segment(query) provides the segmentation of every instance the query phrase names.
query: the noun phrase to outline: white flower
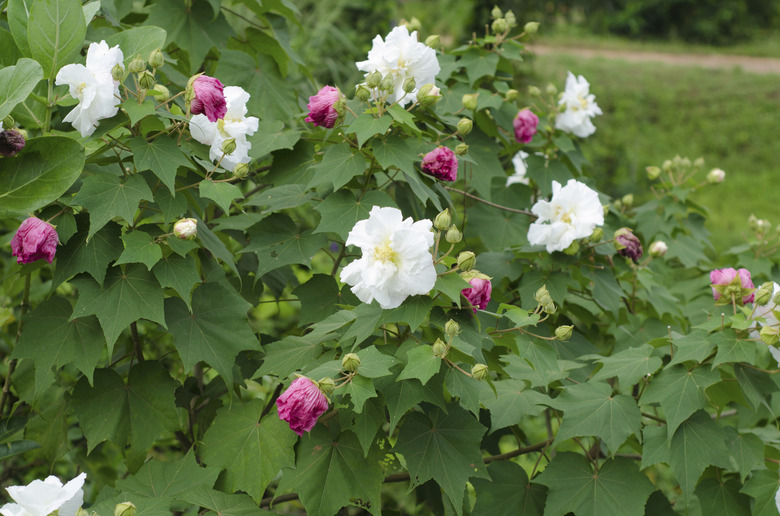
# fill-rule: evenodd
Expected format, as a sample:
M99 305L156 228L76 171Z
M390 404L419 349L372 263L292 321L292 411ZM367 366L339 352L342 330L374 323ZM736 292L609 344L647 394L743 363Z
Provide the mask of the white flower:
M105 40L98 43L91 43L88 49L86 60L86 66L79 64L70 64L61 68L56 76L55 85L68 84L71 97L79 99L79 104L67 114L63 120L70 123L85 137L93 133L99 120L116 115L121 98L119 96L119 81L114 80L112 76L112 69L117 65L123 66L123 54L119 46L109 48Z
M432 222L428 219L415 222L410 218L403 219L401 212L397 208L375 206L370 210L369 219L358 221L348 235L346 245L354 245L362 249L362 257L346 266L341 273L341 280L352 286L351 290L363 303L371 303L375 298L382 309L396 308L410 295L426 294L433 288L437 277L430 249L433 244Z
M760 323L762 328L767 328L767 331L775 335L780 334L780 322L774 312L780 311L780 307L774 302L774 298L780 291L780 285L774 281L772 294L769 301L763 305L754 305L752 316L753 322L750 327L752 330L750 334L751 338L756 339L761 339L760 333L756 323ZM780 349L772 345L767 344L770 353L777 362L780 368Z
M722 183L725 179L726 172L718 168L714 168L707 174L706 178L709 183L713 184Z
M521 183L527 185L529 184L529 179L526 175L527 171L527 166L524 160L530 155L523 151L518 151L512 159L515 171L513 175L507 177L506 184L507 188L510 184Z
M594 116L601 115L602 111L595 101L595 96L589 93L589 82L582 76L575 77L572 73L568 72L565 89L559 102L559 106L564 106L565 110L556 116L556 128L583 138L592 135L596 130L591 120Z
M417 92L421 86L434 83L440 69L435 50L418 41L416 31L409 34L408 29L402 25L394 28L384 40L378 34L373 41L373 48L369 51L367 60L355 63L358 69L368 74L375 71L379 71L383 77L390 75L394 78L394 91L387 99L389 103L399 102L402 107L417 100ZM410 77L415 79L416 88L409 93L403 92L403 82Z
M539 200L530 210L539 218L530 225L528 232L529 243L533 245L545 245L547 252L562 251L569 247L574 240L588 237L592 234L595 227L604 224L603 209L596 192L581 182L571 179L563 187L556 181L552 182L553 195L550 201Z
M37 479L26 486L12 486L5 488L15 503L9 503L0 508L0 513L4 516L44 516L57 511L59 516L74 516L83 503L83 492L82 487L86 477L86 473L82 473L64 485L56 476L50 476L42 481Z
M250 159L249 154L251 143L247 141L246 137L255 133L258 129L258 118L253 116L246 116L247 112L246 104L251 96L243 88L235 86L228 86L224 88L227 110L223 119L219 119L215 122L210 122L206 116L202 114L195 115L191 118L190 125L191 134L197 141L210 146L209 158L217 163L222 158L220 166L231 171L240 163L249 163ZM236 148L233 152L224 156L221 148L224 140L235 139Z
M661 257L665 255L668 250L667 244L663 241L654 241L649 247L649 251L652 257Z
M775 495L775 500L778 511L780 511L780 489L779 487Z

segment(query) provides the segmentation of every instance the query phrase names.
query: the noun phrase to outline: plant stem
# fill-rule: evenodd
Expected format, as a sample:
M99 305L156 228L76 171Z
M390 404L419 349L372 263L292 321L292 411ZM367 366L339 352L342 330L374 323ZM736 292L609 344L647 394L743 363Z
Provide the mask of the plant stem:
M482 203L502 210L514 213L518 213L523 214L536 218L536 215L529 211L511 208L497 204L491 202L459 189L453 188L448 186L444 186L445 189L458 193Z
M20 310L19 324L18 325L14 348L15 349L18 344L20 337L22 333L24 317L29 306L29 298L31 282L31 277L29 273L25 278L25 283ZM17 364L17 359L12 359L9 364L8 374L5 379L0 397L0 417L2 417L4 410L4 406L8 398L10 387L10 380Z

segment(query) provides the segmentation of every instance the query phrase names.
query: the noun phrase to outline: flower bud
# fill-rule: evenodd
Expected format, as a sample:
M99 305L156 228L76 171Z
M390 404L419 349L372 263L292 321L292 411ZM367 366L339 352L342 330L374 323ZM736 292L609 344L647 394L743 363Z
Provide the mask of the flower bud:
M489 370L487 365L478 363L472 367L471 374L473 378L479 380L483 380L487 378L489 374Z
M519 92L515 89L510 89L505 92L505 93L504 97L507 102L513 102L518 98Z
M425 41L425 45L436 50L440 48L440 39L439 35L431 35L427 37Z
M661 169L659 167L655 166L647 166L646 169L647 176L650 180L654 180L658 178L659 177L661 173Z
M476 258L474 253L470 251L464 251L459 254L457 260L457 264L461 271L469 271L474 268L476 262Z
M779 339L778 332L778 328L769 326L763 326L760 331L760 337L763 342L768 345L773 345L777 343Z
M706 178L709 183L712 184L722 183L725 179L725 173L722 169L716 168L710 171L707 175Z
M383 77L379 85L379 89L386 92L390 93L394 92L395 83L395 79L392 75L388 74L387 76Z
M623 207L623 205L622 200L618 199L612 203L612 205L616 210L621 211Z
M249 172L249 167L248 163L237 163L233 170L233 176L237 178L242 180L246 178Z
M410 30L408 31L417 31L421 30L421 24L420 20L413 16L410 21L404 21L404 25Z
M459 156L463 156L464 155L468 152L469 146L465 143L461 143L456 146L455 150L455 154Z
M223 141L220 148L224 154L231 154L235 151L237 146L236 143L235 138L231 138Z
M418 91L417 96L417 101L421 106L426 107L436 104L442 97L440 93L440 89L432 83L423 85Z
M667 159L663 162L661 168L666 172L670 172L672 169L672 165L673 167L672 161Z
M379 86L383 78L381 72L375 71L366 76L366 85L370 88L375 88Z
M148 62L151 67L156 69L162 67L165 61L164 56L160 49L158 48L151 53L148 59Z
M634 201L634 197L633 194L628 193L630 194L627 194L622 197L622 201L625 207L627 207L627 208L632 206Z
M567 255L572 256L576 255L579 251L580 247L580 245L579 241L575 240L564 250L563 249L563 253Z
M598 227L596 227L588 239L590 243L596 243L600 242L603 238L604 233L602 228Z
M563 325L555 328L555 334L559 341L565 341L570 339L573 333L573 325Z
M120 82L122 82L125 76L125 70L123 65L120 63L113 66L111 73L113 80Z
M368 87L364 83L357 86L355 94L355 98L360 101L365 102L369 100L371 96L371 93Z
M499 18L503 16L503 13L500 8L496 5L494 5L494 7L491 11L491 17L495 19L495 18Z
M496 34L502 34L508 31L509 27L508 24L504 18L497 18L492 22L491 27L492 32Z
M156 83L155 78L153 74L146 69L139 74L138 79L140 87L144 89L149 90L154 88Z
M437 338L437 339L432 346L433 354L440 358L444 358L447 353L447 346L445 342Z
M530 35L531 34L535 34L538 30L539 26L539 22L535 22L531 21L533 22L527 22L524 27L524 32Z
M473 124L472 120L468 118L461 118L456 125L458 133L464 136L469 134L472 130Z
M137 508L133 503L129 502L123 502L116 505L114 512L114 516L135 516L137 512Z
M190 218L184 218L176 222L173 227L173 233L177 238L185 240L193 240L197 235L197 220Z
M342 369L348 372L356 372L361 363L361 361L358 355L354 353L348 353L343 356L342 361Z
M548 303L543 306L543 311L550 315L554 314L557 310L557 309L556 305L552 302Z
M448 338L452 338L456 336L460 333L460 327L458 323L451 319L446 322L444 328L445 334Z
M462 234L455 225L452 225L447 231L445 235L445 240L452 244L460 242L462 239Z
M15 156L25 147L26 143L25 133L23 131L8 127L6 130L0 131L0 156L7 157L11 157Z
M536 97L542 96L541 95L541 90L536 86L532 86L534 85L528 87L528 92L529 96Z
M128 66L128 72L137 74L145 70L146 66L143 59L139 56L135 56Z
M161 84L157 84L154 86L154 90L153 97L156 102L161 103L169 99L170 95L168 88Z
M640 259L643 253L643 249L640 241L633 233L631 229L623 227L614 232L614 246L620 255L631 259L635 264Z
M11 129L15 126L15 122L14 118L10 115L7 115L0 123L1 126L0 129Z
M509 27L512 28L516 26L517 24L516 17L512 10L508 10L504 15L504 17Z
M693 161L693 166L698 169L699 168L703 167L705 163L705 161L703 157L700 157Z
M757 305L766 305L770 300L772 296L773 288L773 282L766 282L757 289L754 294L754 303Z
M438 230L442 231L446 230L450 227L452 223L450 214L448 208L446 208L438 214L434 220L434 227Z
M775 305L780 305L780 292L779 292L773 296L772 300Z
M405 79L403 83L403 91L407 93L410 93L416 89L416 82L414 78L412 77L408 77L410 78Z
M666 243L662 241L655 241L650 245L649 250L651 256L655 258L663 257L666 253L668 251L668 247Z
M464 94L462 98L462 104L465 108L473 111L477 109L477 102L478 94Z
M333 379L329 377L325 377L314 383L325 396L330 396L335 389L335 383Z
M548 290L545 285L541 286L536 292L534 296L535 301L540 305L544 305L552 302L550 294Z
M556 95L558 91L557 87L554 84L550 83L546 86L546 90L547 94L552 95Z

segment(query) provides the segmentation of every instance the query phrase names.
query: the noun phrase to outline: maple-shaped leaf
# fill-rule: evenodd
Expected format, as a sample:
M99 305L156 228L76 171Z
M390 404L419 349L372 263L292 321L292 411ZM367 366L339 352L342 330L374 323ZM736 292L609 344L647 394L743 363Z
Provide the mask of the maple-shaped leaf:
M739 433L736 429L730 426L725 426L726 444L729 451L729 456L733 469L738 472L743 483L748 475L755 470L765 469L764 448L764 441L755 434L750 432Z
M632 460L619 457L603 462L596 472L584 456L571 452L560 452L555 456L542 473L533 480L549 488L544 514L548 516L563 516L571 512L579 516L600 516L609 515L632 516L644 516L646 501L655 488L646 476L642 474Z
M122 252L123 246L120 236L121 232L120 226L113 222L109 222L88 240L88 214L82 213L75 216L78 231L57 252L56 266L52 287L55 288L63 282L82 272L87 272L102 286L109 264L118 258Z
M221 409L204 436L200 451L201 460L211 468L223 469L223 487L233 492L242 491L253 497L258 503L266 488L283 467L292 467L295 463L294 445L297 441L297 435L291 431L288 424L279 418L274 410L261 419L264 406L262 400L253 400L247 403L235 403Z
M327 244L327 237L323 234L314 234L309 230L304 231L297 228L292 219L284 214L273 214L267 218L255 228L249 231L250 243L241 252L255 252L258 259L258 265L257 278L282 266L292 264L301 264L308 265L316 252Z
M193 167L173 137L159 137L150 143L140 136L132 139L128 144L132 151L134 163L138 171L151 170L167 187L170 192L175 195L175 182L178 166Z
M591 355L583 358L595 359L604 366L593 376L591 380L604 380L613 377L617 377L623 390L632 386L645 376L658 370L662 364L662 359L656 356L651 356L655 348L647 343L637 347L633 347L606 357Z
M546 488L542 485L530 482L525 471L520 465L510 461L497 461L487 465L487 471L492 480L480 479L471 480L476 493L476 502L472 515L477 516L537 516L543 513L547 492Z
M755 516L776 516L778 511L775 500L775 495L778 489L778 477L777 472L766 470L760 470L754 472L742 488L741 492L750 496L755 500L752 504L752 514Z
M471 478L489 478L479 450L482 437L486 430L475 418L458 405L451 404L447 406L448 414L437 408L422 413L413 412L406 417L393 450L404 455L410 476L410 490L432 479L442 488L456 509L462 507L466 482Z
M277 514L259 509L257 503L249 496L245 494L228 494L217 490L200 487L179 496L176 498L208 510L205 514L210 514L215 513L219 516L261 516L266 514L270 515Z
M162 250L159 244L146 232L138 230L134 230L129 232L122 236L125 249L115 263L117 265L127 263L142 263L151 271L153 266L162 259Z
M152 193L142 176L137 174L129 177L124 182L117 176L103 173L92 175L83 179L81 188L72 201L81 205L89 211L90 219L88 239L114 217L119 216L128 222L132 223L140 201L145 200L149 201L153 199Z
M341 238L346 239L349 233L358 221L367 219L373 206L390 207L396 207L395 202L384 192L371 190L364 193L360 198L356 198L354 193L350 190L338 190L327 196L324 201L318 204L314 209L321 214L321 219L314 233L331 232L338 234Z
M196 262L192 256L183 257L176 254L171 254L155 265L152 271L162 287L167 288L171 288L176 291L189 308L190 307L191 297L191 292L196 283L200 283L201 279L198 273Z
M539 415L544 409L543 404L547 403L550 399L547 395L532 389L527 386L526 382L520 380L508 379L493 382L494 390L486 383L481 383L480 402L490 411L491 419L491 432L509 426L520 423L525 416L532 415Z
M712 478L708 478L703 480L696 488L695 493L699 500L702 514L710 515L751 516L750 497L745 494L740 493L741 484L738 480L733 478L728 480L722 481Z

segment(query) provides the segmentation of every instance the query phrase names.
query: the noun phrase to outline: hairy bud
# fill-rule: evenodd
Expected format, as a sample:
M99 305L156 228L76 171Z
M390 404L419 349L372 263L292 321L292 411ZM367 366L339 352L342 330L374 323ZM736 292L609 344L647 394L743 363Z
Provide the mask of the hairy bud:
M245 179L248 175L249 171L249 167L248 163L237 163L233 170L233 176L239 179Z
M519 94L518 90L514 89L510 89L505 92L504 97L507 102L513 102L517 99Z
M114 516L135 516L137 512L137 508L133 503L129 502L123 502L116 505L114 511Z
M465 94L462 98L462 104L465 108L473 111L477 109L477 102L478 94Z
M458 323L451 319L446 322L444 328L445 334L448 338L452 338L460 333L460 327Z
M138 76L138 80L140 87L144 89L149 90L154 88L156 83L155 78L153 74L147 70L143 70Z
M532 22L527 22L524 27L524 31L529 35L534 34L538 31L539 26L539 22L535 22L531 21Z
M371 92L367 86L363 84L357 86L355 94L355 98L363 102L365 102L369 100L371 96Z
M436 50L440 48L440 39L439 35L431 35L427 37L425 41L425 45Z
M445 240L452 244L460 242L462 239L462 234L455 225L452 225L447 231L445 235Z
M235 151L237 146L234 138L229 138L231 139L224 140L221 145L220 150L225 154L231 154Z
M162 67L165 61L164 56L160 49L158 48L151 53L148 59L148 62L150 66L156 69Z
M434 355L440 358L444 358L447 353L447 346L445 342L437 338L437 339L432 346L432 350Z
M603 239L604 233L603 229L599 227L596 227L593 231L593 232L588 239L590 243L597 243L601 241Z
M456 125L458 133L464 136L469 134L472 130L473 124L472 120L468 118L461 118Z
M501 18L503 15L503 13L500 8L499 8L496 4L493 9L491 11L491 17L495 19L497 18Z
M576 255L579 251L580 249L580 245L579 241L575 240L574 240L567 248L563 250L563 253L567 255L572 256Z
M457 260L457 264L461 271L469 271L474 268L476 262L476 258L474 253L470 251L464 251L459 254Z
M472 377L478 380L483 380L487 378L489 374L489 370L487 365L480 363L476 363L472 368L471 373Z
M533 86L533 85L528 87L528 94L533 97L537 97L541 96L541 91L537 86Z
M443 231L448 229L452 225L451 216L447 207L443 211L438 214L434 220L434 227L438 230Z
M508 10L504 15L504 17L510 29L516 26L517 26L516 16L515 15L512 10Z
M656 166L647 166L646 169L647 176L650 180L654 180L658 178L662 172L660 168Z
M440 93L440 89L433 84L429 83L424 85L418 90L417 97L417 101L421 106L426 107L436 104L442 97Z
M313 382L325 396L330 396L335 389L335 383L333 379L329 377L325 377L316 382Z
M655 241L650 245L649 250L651 256L655 258L663 257L666 253L668 251L668 247L666 243L662 241Z
M408 77L410 78L405 79L403 83L403 91L407 93L410 93L416 89L416 82L414 78L412 77Z
M154 86L152 94L156 102L161 103L169 99L170 95L168 88L160 84Z
M468 151L469 147L466 143L461 143L456 146L455 150L455 154L459 156L465 155Z
M565 341L570 339L573 333L574 325L563 325L555 328L555 334L559 341Z
M370 88L375 88L379 86L382 81L382 74L378 71L374 71L366 76L366 85Z
M502 34L508 31L509 27L507 21L503 18L498 18L493 21L491 25L491 29L494 34Z
M348 372L356 372L361 363L361 361L358 355L354 353L348 353L343 356L342 361L342 369Z
M387 76L383 77L379 85L379 90L385 91L389 93L393 93L395 86L395 80L393 76L388 74Z
M144 61L140 56L135 56L128 66L128 72L138 74L146 69L146 65Z

